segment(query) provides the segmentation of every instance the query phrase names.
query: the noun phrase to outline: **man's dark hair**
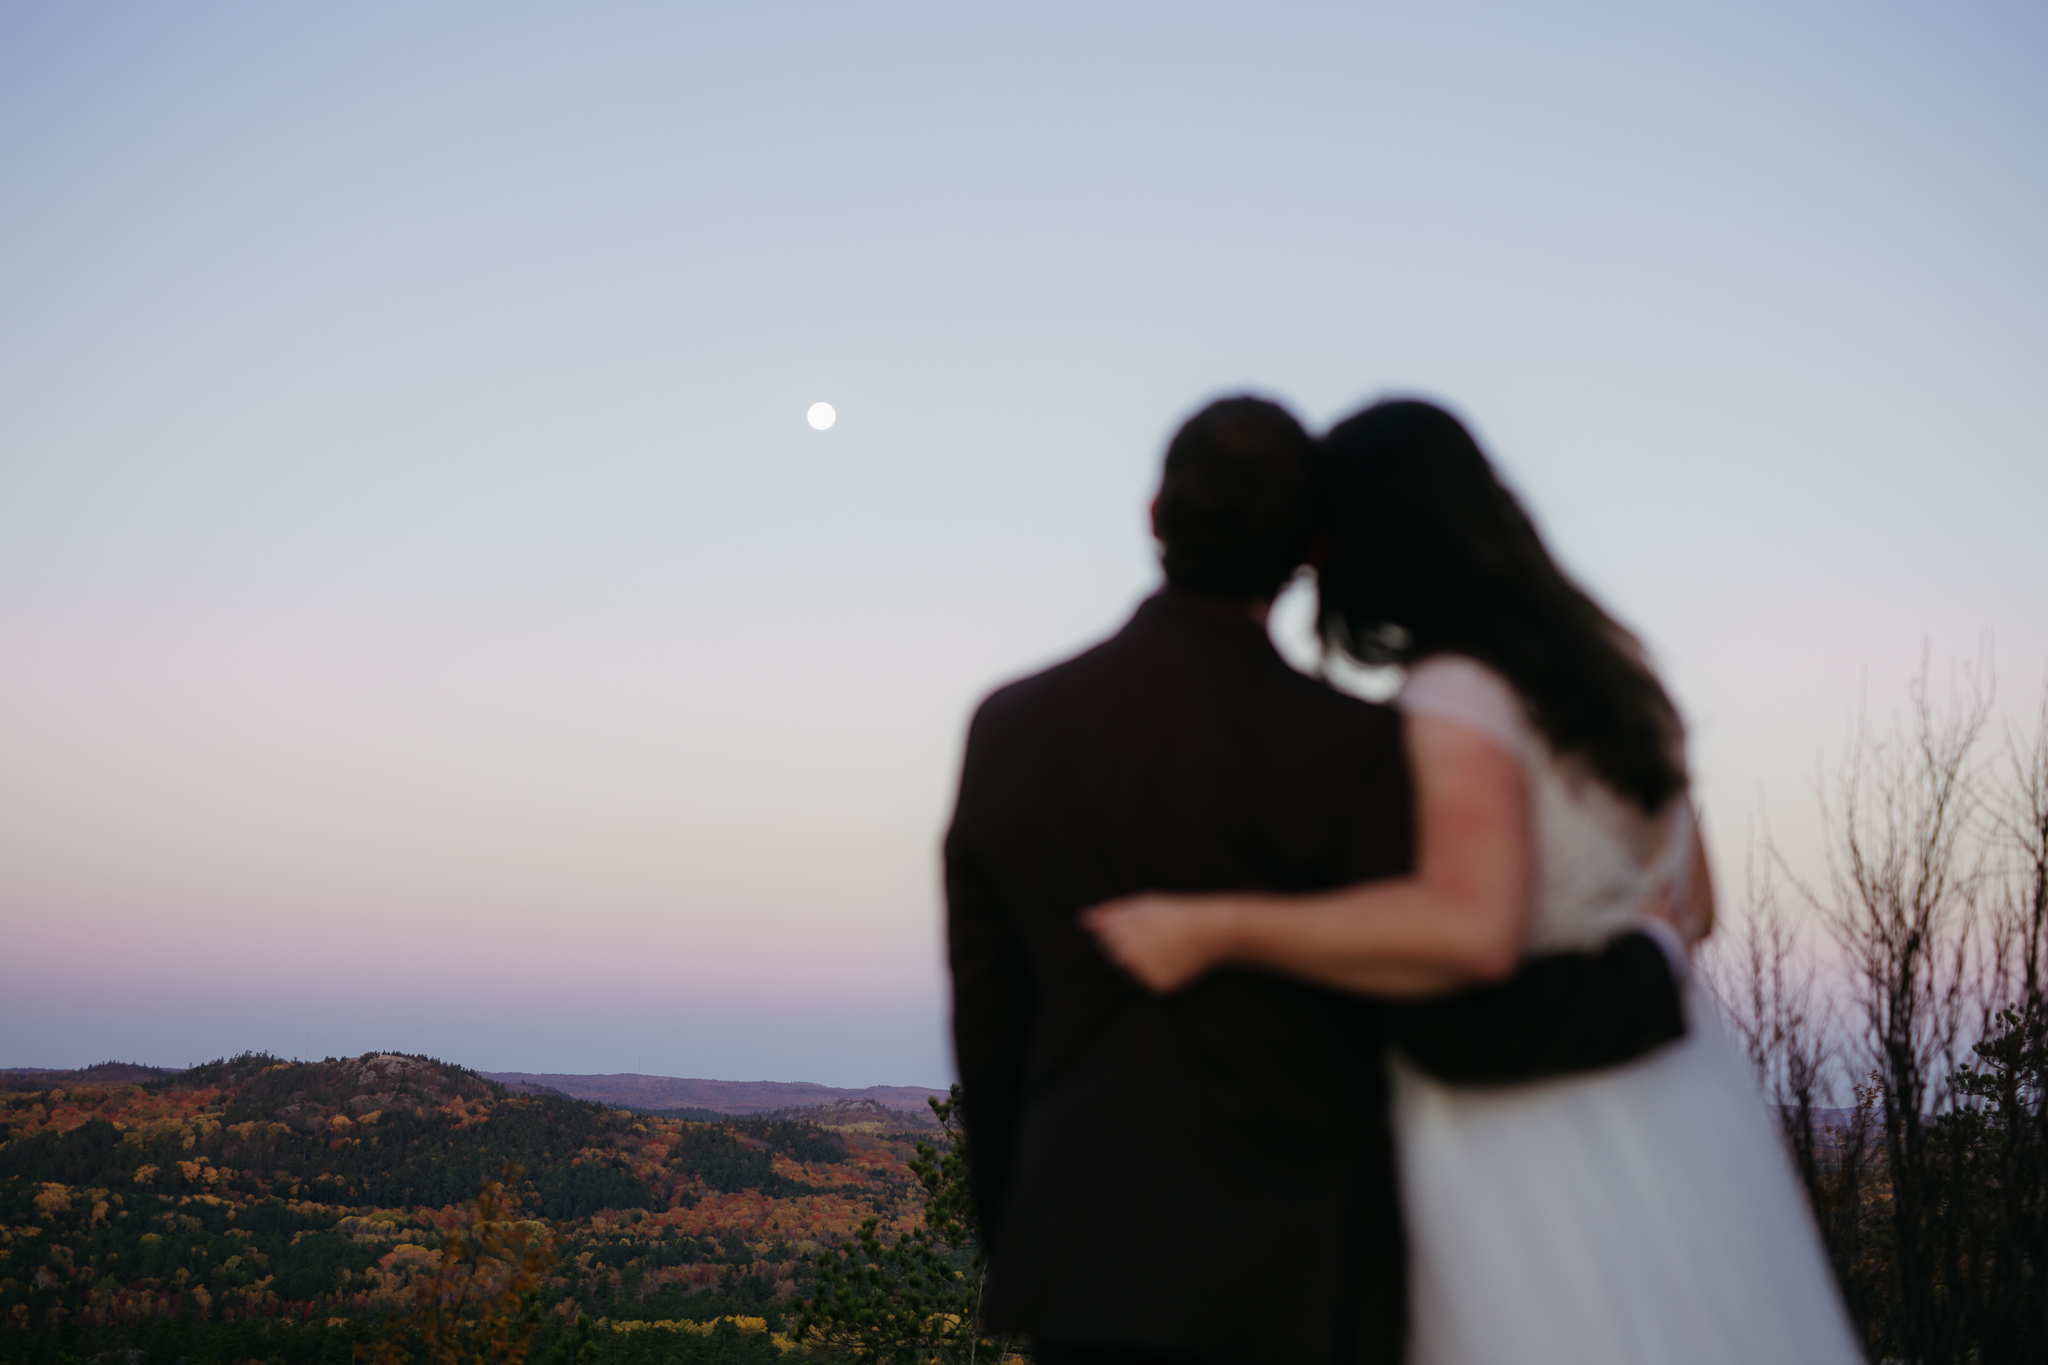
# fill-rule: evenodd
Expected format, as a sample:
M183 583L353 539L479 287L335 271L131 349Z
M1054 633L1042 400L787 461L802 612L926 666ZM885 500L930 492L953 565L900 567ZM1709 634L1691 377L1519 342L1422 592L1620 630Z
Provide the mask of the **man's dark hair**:
M1185 423L1168 447L1154 521L1167 582L1182 590L1247 601L1270 601L1305 559L1314 533L1315 445L1295 417L1274 403L1253 397L1233 397L1210 404Z

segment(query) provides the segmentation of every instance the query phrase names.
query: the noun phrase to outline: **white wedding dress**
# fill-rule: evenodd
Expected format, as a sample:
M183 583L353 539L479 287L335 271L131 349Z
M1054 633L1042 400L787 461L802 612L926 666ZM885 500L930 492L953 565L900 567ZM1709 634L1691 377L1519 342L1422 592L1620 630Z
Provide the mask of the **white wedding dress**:
M1500 1087L1449 1086L1395 1060L1395 1117L1411 1251L1412 1365L1849 1365L1862 1359L1796 1179L1750 1075L1703 988L1687 985L1688 1037L1626 1066L1562 1079ZM1666 876L1682 891L1696 837L1688 806L1657 826L1574 763L1561 762L1529 725L1517 697L1499 675L1469 659L1439 656L1413 668L1395 704L1474 729L1520 757L1529 778L1538 875L1529 952L1590 949L1633 927L1646 892Z

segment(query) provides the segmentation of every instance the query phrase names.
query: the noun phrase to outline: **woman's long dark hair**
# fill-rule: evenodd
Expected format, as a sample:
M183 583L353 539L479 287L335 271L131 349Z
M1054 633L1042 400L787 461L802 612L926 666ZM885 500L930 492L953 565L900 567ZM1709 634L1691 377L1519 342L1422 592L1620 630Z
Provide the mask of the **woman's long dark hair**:
M1319 625L1326 643L1367 664L1408 663L1441 653L1465 654L1491 666L1516 687L1535 726L1558 753L1579 756L1597 776L1646 812L1655 812L1686 787L1681 720L1664 689L1647 665L1639 642L1561 571L1513 494L1500 481L1469 431L1447 411L1420 401L1389 401L1372 406L1335 427L1322 442L1332 547L1320 575Z

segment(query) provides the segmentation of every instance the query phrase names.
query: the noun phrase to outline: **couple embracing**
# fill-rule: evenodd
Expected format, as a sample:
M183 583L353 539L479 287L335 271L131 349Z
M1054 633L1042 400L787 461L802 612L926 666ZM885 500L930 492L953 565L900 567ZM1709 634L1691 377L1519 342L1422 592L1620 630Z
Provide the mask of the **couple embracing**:
M1279 406L1239 397L1202 410L1171 441L1152 518L1167 582L1112 639L990 696L975 715L945 854L957 1056L991 1263L983 1314L991 1328L1030 1335L1041 1362L1391 1364L1849 1362L1859 1357L1816 1238L1747 1073L1687 973L1688 947L1711 927L1713 900L1687 790L1682 723L1634 638L1564 575L1462 424L1419 401L1376 404L1315 441ZM1270 601L1304 563L1316 566L1324 648L1406 671L1393 705L1370 704L1289 669L1264 629Z

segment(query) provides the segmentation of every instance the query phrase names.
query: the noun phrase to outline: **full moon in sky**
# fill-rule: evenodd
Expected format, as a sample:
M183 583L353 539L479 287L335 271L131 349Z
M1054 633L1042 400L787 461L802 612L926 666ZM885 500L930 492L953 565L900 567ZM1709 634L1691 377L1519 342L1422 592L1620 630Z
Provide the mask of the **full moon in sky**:
M806 413L808 424L814 429L822 431L831 427L836 420L836 412L832 405L826 402L820 401L811 405Z

